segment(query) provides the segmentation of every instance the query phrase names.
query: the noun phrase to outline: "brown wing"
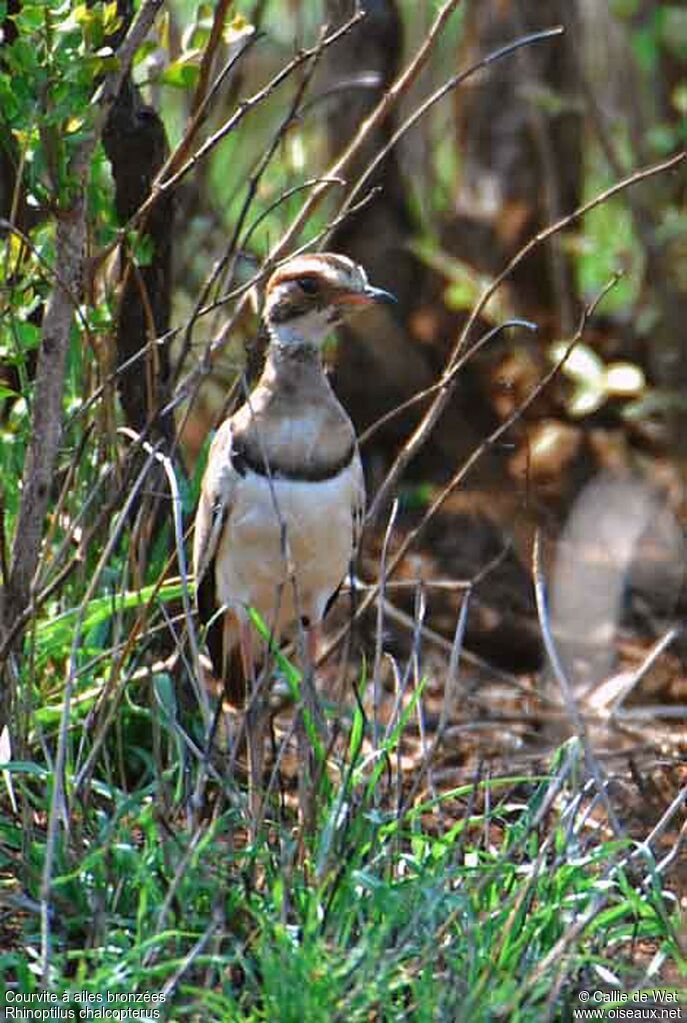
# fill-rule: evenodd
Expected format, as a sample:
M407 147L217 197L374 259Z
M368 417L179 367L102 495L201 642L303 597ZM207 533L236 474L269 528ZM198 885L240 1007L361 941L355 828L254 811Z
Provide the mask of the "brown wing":
M231 423L227 420L219 430L211 447L195 520L193 552L193 564L196 583L196 599L200 621L206 628L206 641L214 672L218 679L225 681L229 651L224 650L225 615L221 613L216 591L216 557L220 539L231 511L234 492L239 476L232 462L231 441Z
M216 594L215 572L216 564L214 555L206 559L206 566L202 575L198 578L196 586L196 599L200 621L206 628L206 642L214 673L218 679L222 679L224 670L223 633L223 616L218 614L219 606Z

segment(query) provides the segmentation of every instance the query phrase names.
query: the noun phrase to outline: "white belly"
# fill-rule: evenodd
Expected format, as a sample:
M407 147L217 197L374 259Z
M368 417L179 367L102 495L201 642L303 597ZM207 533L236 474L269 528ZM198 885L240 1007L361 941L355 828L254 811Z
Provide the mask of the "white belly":
M328 601L348 571L353 545L353 511L360 488L360 466L354 464L330 480L319 482L297 482L275 479L271 483L265 478L248 470L238 486L218 552L218 597L241 616L248 604L255 607L270 628L279 633L299 617L305 615L313 624L320 621Z

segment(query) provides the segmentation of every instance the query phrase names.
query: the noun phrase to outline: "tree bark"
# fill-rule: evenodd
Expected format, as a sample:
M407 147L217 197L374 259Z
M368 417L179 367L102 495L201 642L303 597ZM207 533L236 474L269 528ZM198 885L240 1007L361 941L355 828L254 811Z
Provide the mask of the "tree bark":
M53 288L43 317L41 345L39 349L33 405L32 430L24 469L22 495L15 536L9 582L5 594L5 626L11 626L15 615L28 606L33 578L37 567L44 520L50 496L54 469L62 435L62 403L66 360L70 330L81 287L86 230L85 223L85 189L87 168L82 165L76 178L75 196L71 209L59 215L56 243L56 264L60 269L60 283Z
M153 207L145 222L142 233L152 243L152 253L145 265L136 264L134 255L127 253L122 270L122 286L117 317L117 368L133 361L117 378L120 400L128 424L141 433L147 428L165 439L171 449L174 438L174 422L171 413L161 419L158 412L170 396L170 367L169 352L167 344L151 346L145 357L140 357L141 350L168 330L170 325L172 242L174 226L174 202L171 194L164 194ZM111 163L115 186L115 207L119 221L124 225L149 196L153 180L169 153L164 127L156 111L144 103L136 86L127 77L109 116L103 134L104 149Z

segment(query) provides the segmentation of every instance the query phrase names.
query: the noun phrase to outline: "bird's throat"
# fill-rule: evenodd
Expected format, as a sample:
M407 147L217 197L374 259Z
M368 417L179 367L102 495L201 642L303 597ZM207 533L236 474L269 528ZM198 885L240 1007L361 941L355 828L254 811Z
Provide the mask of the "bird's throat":
M318 375L322 372L322 362L320 346L307 339L293 334L288 339L284 338L282 331L270 330L270 341L267 352L265 370L271 370L275 376L291 375L295 372L314 373Z

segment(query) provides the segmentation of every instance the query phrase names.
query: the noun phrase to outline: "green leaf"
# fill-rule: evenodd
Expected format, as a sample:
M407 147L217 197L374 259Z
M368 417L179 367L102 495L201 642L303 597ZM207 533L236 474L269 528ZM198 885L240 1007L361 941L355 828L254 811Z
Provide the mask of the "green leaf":
M24 774L44 779L50 777L51 772L40 765L32 762L22 761L10 761L2 765L2 770L12 774Z
M271 631L258 612L250 606L248 610L250 620L260 636L269 646L278 667L285 677L290 689L292 697L297 701L300 697L301 674L275 644Z
M156 697L167 718L169 723L176 721L177 717L177 703L176 694L173 681L168 672L155 674L153 682Z
M687 115L687 82L683 81L678 84L674 89L671 95L671 102L676 111L682 115Z
M647 142L653 151L660 156L665 156L671 153L675 147L677 142L676 133L673 127L668 122L657 122L650 127L646 133Z
M9 123L13 123L20 111L21 107L9 78L4 75L0 75L0 109L2 109L4 119Z
M137 67L158 50L160 45L154 40L149 38L143 42L136 52L133 62L133 66Z
M118 6L116 0L112 0L112 2L105 4L103 10L103 27L106 35L112 35L122 26L122 19L118 12Z
M14 331L23 351L30 351L35 349L39 346L41 338L41 330L39 326L29 321L19 321L14 324Z
M83 621L82 628L85 635L117 612L141 608L147 605L155 593L155 587L151 585L140 590L132 591L95 598L89 602ZM70 641L80 608L76 607L57 617L38 623L36 631L37 642L43 653L50 653L55 647L60 648ZM178 600L182 596L183 588L180 582L164 583L157 593L157 599L166 602Z
M659 55L659 49L657 37L653 28L642 28L633 33L631 43L634 52L641 69L646 73L650 73L657 66Z
M34 32L40 30L44 24L44 12L39 6L30 4L23 4L15 18L20 33L24 31L28 33Z
M158 80L164 84L178 88L189 89L195 87L199 74L199 63L201 50L197 50L192 53L185 55L172 63L164 70Z
M140 267L150 266L152 262L155 250L154 241L150 235L142 235L135 231L128 232L127 239L131 252L136 263Z
M428 676L423 676L419 684L413 692L411 697L400 715L397 723L391 734L381 745L376 761L367 784L367 796L371 797L385 768L387 756L394 752L397 746L410 718L414 712L428 681ZM360 781L361 768L355 781Z
M352 762L356 760L362 744L362 740L364 729L364 717L363 712L360 706L356 704L349 742L349 756Z
M302 676L298 670L285 656L274 642L271 631L258 612L254 608L248 607L249 618L261 637L269 646L270 651L278 667L284 675L294 701L300 700ZM303 722L314 753L319 762L323 761L325 752L317 732L316 726L308 709L303 706Z
M207 3L201 3L197 8L194 20L187 27L182 36L182 46L185 55L192 51L201 51L209 39L213 21L213 10L211 5Z
M89 60L85 58L81 58L90 71L90 76L93 78L118 70L120 66L120 60L113 52L110 47L105 46L100 49L94 57Z

